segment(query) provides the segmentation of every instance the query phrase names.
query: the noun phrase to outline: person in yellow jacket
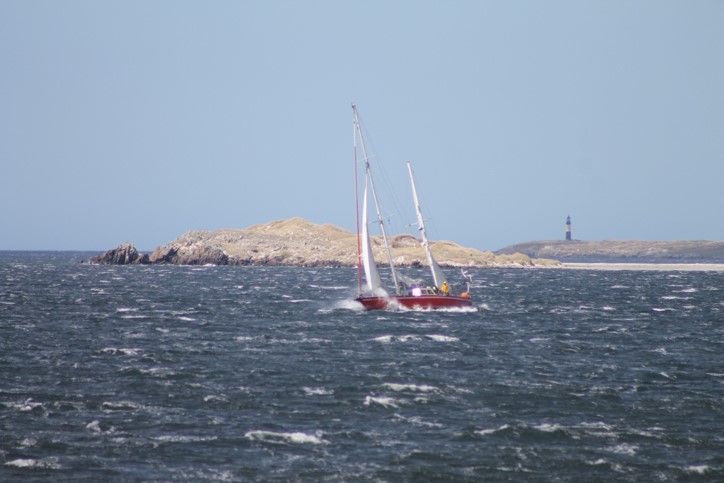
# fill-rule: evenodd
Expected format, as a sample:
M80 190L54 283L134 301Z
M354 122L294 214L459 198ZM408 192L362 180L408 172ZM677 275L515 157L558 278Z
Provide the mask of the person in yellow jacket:
M449 293L449 288L447 282L448 281L444 281L441 287L441 291L443 295L448 295Z

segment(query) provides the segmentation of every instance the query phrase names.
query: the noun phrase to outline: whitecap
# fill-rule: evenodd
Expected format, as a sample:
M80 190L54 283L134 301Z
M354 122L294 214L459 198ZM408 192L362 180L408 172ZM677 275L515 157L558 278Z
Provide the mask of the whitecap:
M37 445L38 441L34 438L24 438L20 443L20 447L25 448L31 447Z
M42 408L43 404L39 402L34 401L29 398L22 402L12 403L14 402L8 402L0 403L3 407L4 406L9 409L15 409L24 412L31 411L36 408Z
M382 396L378 397L368 396L365 399L364 404L365 406L378 405L388 408L395 408L399 407L398 405L398 401L393 398L389 397Z
M375 341L385 343L397 342L401 342L418 341L422 339L419 336L411 335L393 336L395 335L383 335L385 336L380 336L373 339Z
M315 434L310 434L302 432L277 432L256 430L247 432L244 437L250 440L276 444L328 444L329 442L323 439L320 432L316 432Z
M503 424L503 425L497 428L489 429L483 429L475 431L475 434L479 434L480 435L485 436L497 433L497 432L507 430L510 426L507 424Z
M213 441L219 439L215 436L203 436L181 435L161 435L153 438L154 440L164 442L181 443L196 442Z
M28 468L51 469L60 469L61 467L55 459L41 459L21 458L17 458L19 459L12 460L5 463L8 466L14 466L20 468Z
M140 309L136 308L124 307L120 307L116 309L116 312L122 313L131 312L136 312Z
M691 465L684 468L684 470L688 473L703 475L708 472L711 471L711 467L707 465Z
M113 355L118 354L130 356L135 356L139 354L139 349L127 348L120 348L108 347L101 350L102 353L113 354Z
M634 456L638 450L638 446L626 443L622 443L610 448L609 448L613 453L617 454L621 454L630 456Z
M334 391L328 389L322 388L317 388L303 387L303 390L305 394L309 396L322 395L330 395L334 394Z
M563 430L563 427L557 424L544 423L537 425L533 426L533 428L543 432L555 432L561 430Z
M100 433L102 430L100 426L100 423L97 419L86 425L86 429L88 429L94 432Z
M101 404L101 408L104 410L119 410L136 409L140 409L144 407L144 406L138 403L131 401L106 401Z
M426 385L406 384L385 383L383 386L398 392L402 391L425 392L430 392L439 391L438 387Z
M183 321L187 321L191 322L196 320L196 319L189 317L183 316L177 317L178 320Z
M459 342L460 339L456 337L441 335L433 334L429 334L424 336L427 337L425 338L438 342Z

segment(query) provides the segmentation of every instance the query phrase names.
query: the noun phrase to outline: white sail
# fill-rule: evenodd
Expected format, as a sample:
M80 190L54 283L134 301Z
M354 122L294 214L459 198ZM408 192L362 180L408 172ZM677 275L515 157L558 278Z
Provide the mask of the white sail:
M441 269L435 260L430 249L420 205L416 189L416 187L410 162L407 160L407 165L411 183L414 201L418 222L418 228L421 234L422 244L424 250L426 254L431 271L435 287L441 288L445 279Z
M373 256L371 241L369 236L368 223L368 209L367 205L368 179L366 175L363 199L362 213L361 240L362 245L361 252L362 260L367 286L367 290L374 293L379 291L382 285L378 269Z
M384 220L381 213L379 201L377 196L364 140L360 123L355 105L352 105L355 131L355 154L356 152L356 140L358 134L362 149L365 166L365 183L363 215L365 219L362 228L366 233L368 229L366 216L367 210L367 197L368 185L372 195L379 225L386 251L392 279L397 293L399 294L399 286L390 247L386 233ZM367 277L369 287L376 283L379 289L384 291L381 287L380 277L372 255L371 247L369 243L369 235L362 236L363 240L367 240L367 248L362 250L363 263L366 276L373 271L376 275L376 279ZM369 261L366 265L364 264L365 256Z

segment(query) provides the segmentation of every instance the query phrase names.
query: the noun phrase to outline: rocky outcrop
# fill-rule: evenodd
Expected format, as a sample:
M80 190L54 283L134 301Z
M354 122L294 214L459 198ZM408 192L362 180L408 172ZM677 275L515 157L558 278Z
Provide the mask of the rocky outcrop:
M357 265L357 235L334 225L319 225L300 218L293 218L254 226L242 230L232 229L209 231L193 231L185 234L167 245L156 248L149 258L149 263L197 265L264 265L346 267ZM431 249L440 265L446 267L527 267L558 264L549 260L534 260L524 255L507 256L497 256L492 253L464 247L448 241L431 242ZM428 264L418 239L409 235L399 235L391 238L391 250L396 266L421 266ZM382 238L372 238L374 257L379 261L387 260Z
M97 256L90 258L89 262L93 264L111 264L115 265L138 264L146 264L150 263L149 256L146 254L139 253L135 246L131 243L124 243L115 248L107 251Z
M173 244L158 248L149 256L150 263L165 264L196 265L225 265L229 264L229 257L224 251L216 247L200 245L193 246L189 249Z

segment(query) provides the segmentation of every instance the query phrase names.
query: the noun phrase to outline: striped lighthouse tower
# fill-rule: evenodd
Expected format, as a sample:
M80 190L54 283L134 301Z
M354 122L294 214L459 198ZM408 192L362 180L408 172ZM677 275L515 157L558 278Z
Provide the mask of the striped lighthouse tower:
M566 241L571 241L572 239L571 226L571 218L570 216L571 215L567 216L566 227L565 237Z

